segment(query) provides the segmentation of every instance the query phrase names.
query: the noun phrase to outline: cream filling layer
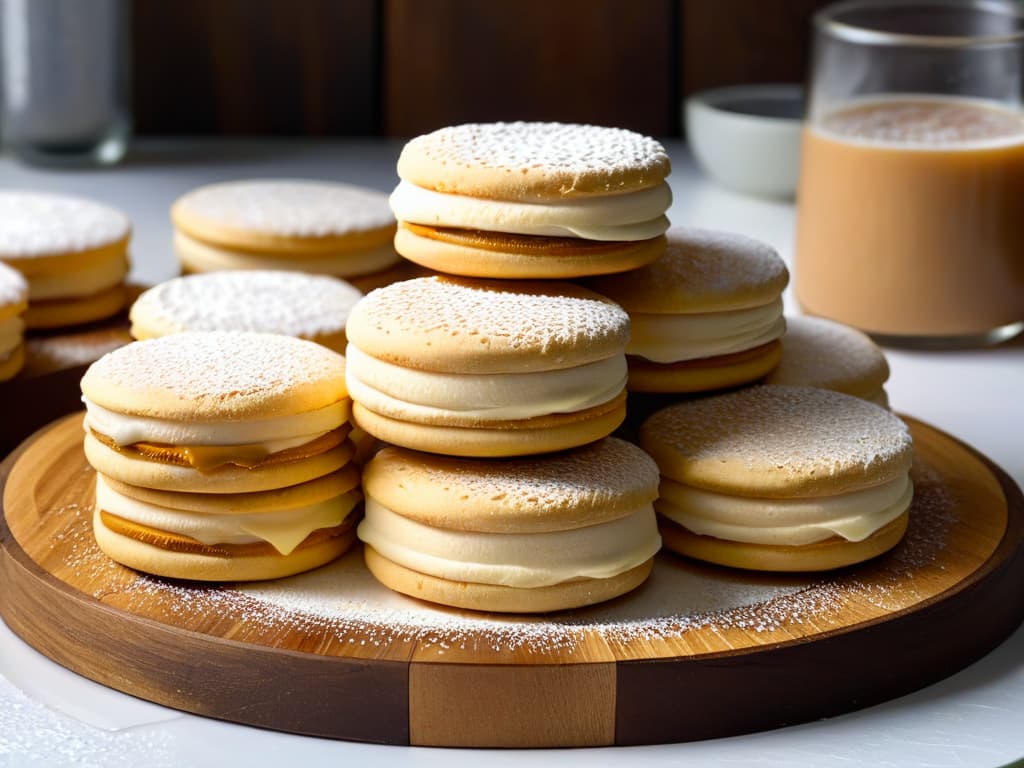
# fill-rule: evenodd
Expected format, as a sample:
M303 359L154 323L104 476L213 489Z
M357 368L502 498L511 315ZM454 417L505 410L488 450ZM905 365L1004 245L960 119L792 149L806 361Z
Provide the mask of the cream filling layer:
M198 241L177 230L174 235L174 247L181 263L187 268L196 272L231 270L268 270L297 271L345 277L368 274L386 269L399 261L400 257L390 243L365 250L346 253L322 255L280 256L257 254L220 248Z
M34 275L29 278L29 301L87 296L112 287L121 282L129 271L129 265L126 257L122 256L117 258L105 261L80 269L68 270L53 274Z
M662 314L630 313L631 338L626 352L656 363L672 363L736 353L751 349L779 338L784 334L786 326L783 314L782 297L770 303L757 307L733 311L687 314Z
M654 238L664 233L670 225L664 214L672 204L672 193L667 183L633 192L548 202L518 202L478 198L432 191L402 180L390 197L390 203L397 220L432 226L451 227L517 234L580 238L601 241L636 241Z
M366 500L366 515L358 529L358 536L387 559L416 571L448 580L524 588L542 587L580 578L610 578L644 563L658 551L661 543L652 506L648 504L618 520L566 531L523 534L503 534L455 531L436 528L405 518L372 499Z
M397 417L456 417L494 421L517 420L556 413L570 413L585 410L610 401L623 390L628 374L628 367L623 354L601 361L559 370L519 373L477 374L440 373L407 368L376 359L350 343L346 350L346 382L351 397L374 412Z
M24 321L19 317L14 317L0 321L0 359L4 358L16 349L23 342Z
M360 491L354 490L317 503L278 512L222 515L185 511L167 508L127 497L111 488L104 480L102 475L97 475L96 496L96 508L124 519L157 530L189 537L205 545L253 543L263 541L269 543L282 555L288 555L315 530L339 526L361 499Z
M187 422L122 414L105 409L83 396L86 409L85 427L112 439L119 447L141 442L181 446L205 446L260 445L270 454L307 443L341 426L350 417L351 401L347 398L317 410L277 417L239 421L221 421Z
M660 488L661 498L654 504L658 512L692 532L725 540L756 544L798 546L811 544L836 536L852 542L862 541L909 509L913 494L913 486L908 474L878 486L836 496L799 499L768 499L733 496L700 489L663 478Z

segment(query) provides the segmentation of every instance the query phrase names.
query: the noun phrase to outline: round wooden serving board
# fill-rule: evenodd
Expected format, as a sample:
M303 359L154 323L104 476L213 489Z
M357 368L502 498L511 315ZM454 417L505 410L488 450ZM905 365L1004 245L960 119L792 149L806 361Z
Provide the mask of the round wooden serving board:
M915 498L908 535L894 551L872 562L832 574L760 575L701 565L662 553L648 583L630 595L594 608L536 617L510 617L446 610L389 592L367 575L358 550L315 572L261 585L202 585L145 577L111 562L94 545L90 525L95 476L81 450L81 415L72 415L37 433L0 466L4 513L0 523L0 614L15 632L49 658L89 678L142 698L198 714L297 733L396 744L467 746L565 746L657 743L740 734L842 713L908 692L959 670L1005 638L1024 618L1024 497L1003 471L965 445L926 425L910 420L916 445Z

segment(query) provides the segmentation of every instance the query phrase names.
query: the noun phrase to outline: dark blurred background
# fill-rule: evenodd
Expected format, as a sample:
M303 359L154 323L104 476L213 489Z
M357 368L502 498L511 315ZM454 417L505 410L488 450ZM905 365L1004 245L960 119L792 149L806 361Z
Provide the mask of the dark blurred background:
M134 109L138 134L413 135L458 122L511 119L585 122L626 127L657 136L680 135L680 100L698 89L748 82L802 81L806 70L810 17L824 0L290 0L135 0L133 9Z

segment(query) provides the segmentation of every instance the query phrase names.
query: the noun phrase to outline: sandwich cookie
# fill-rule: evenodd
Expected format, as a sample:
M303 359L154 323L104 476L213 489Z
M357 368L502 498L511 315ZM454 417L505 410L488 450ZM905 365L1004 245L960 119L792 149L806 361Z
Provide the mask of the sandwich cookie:
M23 319L28 328L58 328L91 322L114 315L125 307L127 300L124 279L129 269L127 251L131 228L126 216L113 208L80 198L45 193L0 191L0 260L20 272L28 281L29 305Z
M362 498L358 470L352 465L302 484L271 491L229 494L192 493L154 490L128 484L97 474L93 526L98 545L111 559L140 571L165 577L207 581L244 581L277 578L305 571L335 559L354 544L358 505Z
M549 456L497 461L450 458L387 447L372 459L365 469L366 515L358 530L370 571L379 581L395 591L436 603L475 610L524 613L543 612L579 607L614 598L638 586L647 578L660 543L652 502L657 497L658 468L638 447L612 437L578 449Z
M104 356L88 369L81 383L86 412L85 455L98 472L125 483L162 490L213 493L237 493L276 489L304 482L342 468L353 454L347 438L350 403L345 386L345 361L340 355L311 342L279 335L235 332L179 333L127 345Z
M345 325L351 309L363 294L349 283L333 277L292 272L259 270L196 274L173 279L153 287L141 294L130 309L131 335L140 340L189 331L247 331L282 334L310 340L341 353L345 345Z
M206 185L181 196L171 207L171 218L175 227L174 246L184 271L193 273L229 270L283 270L326 274L344 278L368 275L388 270L400 260L392 245L395 223L384 194L373 190L340 183L298 180L244 180Z
M909 475L913 448L907 426L889 411L850 395L810 387L760 386L733 393L691 401L666 408L648 419L641 428L641 446L653 456L661 471L660 499L655 504L666 548L697 559L732 567L769 571L813 571L837 568L870 559L894 547L905 532L913 491Z
M571 284L468 280L433 276L399 283L369 293L355 306L348 320L347 383L354 402L353 419L360 428L386 442L418 450L461 456L494 457L551 452L582 445L610 434L624 420L626 368L624 350L629 331L628 316L614 303Z
M23 367L25 360L25 347L23 339L24 322L22 316L28 305L28 284L19 272L0 262L0 381L5 381L14 377Z
M458 125L415 138L404 147L398 162L399 185L390 198L398 222L395 249L409 260L441 272L465 276L514 279L568 278L625 271L650 263L664 251L665 214L673 197L665 180L670 170L669 158L658 141L627 130L574 124L516 122Z
M657 262L630 273L587 281L587 286L619 303L630 314L631 338L628 348L630 392L681 393L709 391L752 382L766 375L778 362L782 353L779 339L785 331L781 294L789 279L784 262L771 247L742 235L690 228L674 228L669 231L667 251Z
M889 366L881 349L865 333L829 319L806 316L787 317L787 330L782 339L783 353L779 364L763 382L770 385L799 385L816 387L846 393L888 408L890 404L883 384L889 379Z
M350 462L354 448L346 438L350 405L344 385L344 358L320 345L286 336L236 332L183 333L130 344L104 356L88 369L82 381L88 461L98 473L94 529L100 548L120 563L157 575L204 580L271 578L308 569L334 558L354 542L354 509L359 499L358 472Z

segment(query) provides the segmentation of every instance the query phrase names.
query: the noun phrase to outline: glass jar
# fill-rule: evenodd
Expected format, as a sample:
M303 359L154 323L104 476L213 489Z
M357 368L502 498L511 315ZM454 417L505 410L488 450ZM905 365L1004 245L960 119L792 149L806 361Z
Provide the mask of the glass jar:
M861 0L833 5L816 14L807 119L804 129L798 200L794 290L804 310L858 327L885 344L922 347L967 346L999 342L1024 330L1024 229L1020 214L1024 193L1024 112L1021 107L1024 78L1024 18L1018 5L1009 2L931 0Z
M131 131L130 82L130 0L0 0L0 73L2 80L0 111L0 141L26 162L49 164L107 164L116 162L124 156Z

